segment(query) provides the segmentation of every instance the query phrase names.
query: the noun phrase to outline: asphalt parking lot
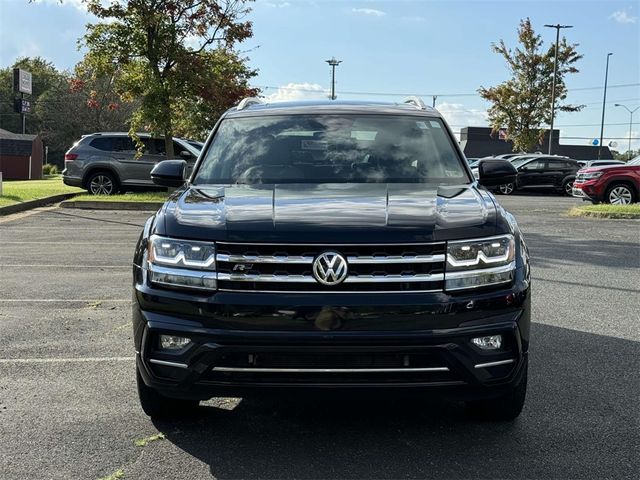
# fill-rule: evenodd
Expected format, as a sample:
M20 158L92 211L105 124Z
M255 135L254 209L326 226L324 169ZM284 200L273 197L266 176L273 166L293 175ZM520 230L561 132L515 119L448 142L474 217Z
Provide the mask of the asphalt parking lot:
M580 200L555 196L498 197L505 207L517 216L531 250L534 276L532 343L528 400L522 416L513 424L477 422L467 418L461 405L415 401L371 401L211 400L197 418L175 422L151 422L137 405L130 321L131 261L134 243L149 212L74 211L51 208L0 220L0 479L89 479L105 477L122 470L125 479L192 478L564 478L636 478L640 477L640 222L566 217L565 212ZM160 433L167 437L137 447L134 442Z

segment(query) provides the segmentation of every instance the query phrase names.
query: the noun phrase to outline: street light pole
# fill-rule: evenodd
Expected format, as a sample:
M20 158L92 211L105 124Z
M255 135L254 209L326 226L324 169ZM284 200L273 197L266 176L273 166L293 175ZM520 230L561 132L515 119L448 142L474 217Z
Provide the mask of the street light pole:
M600 137L598 149L598 159L601 159L601 155L603 139L604 123L605 118L606 98L608 77L609 57L614 53L608 53L607 56L605 75L604 91L603 98L602 116L601 123Z
M556 24L557 25L545 24L545 27L552 28L556 28L556 40L555 44L554 67L552 85L551 115L549 138L548 154L551 155L552 153L552 143L554 123L555 109L555 92L557 72L558 51L559 45L559 37L560 29L567 28L573 28L573 26Z
M335 72L336 66L337 66L343 61L339 60L336 60L334 56L330 59L325 61L332 67L332 70L331 94L330 99L333 100L337 98L335 94Z
M632 133L633 117L633 113L640 108L640 106L636 107L635 109L631 110L627 107L624 105L617 103L613 105L616 107L622 107L626 109L629 113L630 115L629 134L628 153L628 160L630 160L632 154L631 149Z

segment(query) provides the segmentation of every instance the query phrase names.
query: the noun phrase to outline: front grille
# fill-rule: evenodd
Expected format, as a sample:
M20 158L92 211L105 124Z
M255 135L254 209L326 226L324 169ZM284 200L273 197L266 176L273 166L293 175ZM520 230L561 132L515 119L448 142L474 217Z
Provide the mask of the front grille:
M316 292L399 292L442 291L444 278L445 243L373 245L355 245L245 244L219 242L217 246L216 258L218 285L219 290L235 291ZM342 282L336 285L325 285L317 280L313 272L313 264L317 257L326 251L337 252L346 259L348 274Z

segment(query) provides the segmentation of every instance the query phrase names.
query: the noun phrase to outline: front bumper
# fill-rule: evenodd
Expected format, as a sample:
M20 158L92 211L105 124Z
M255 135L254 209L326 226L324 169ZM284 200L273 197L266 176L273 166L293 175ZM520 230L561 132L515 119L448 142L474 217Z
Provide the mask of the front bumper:
M217 294L200 302L188 301L180 293L155 290L137 283L134 304L134 327L138 368L146 384L169 397L206 399L216 396L239 396L294 389L300 391L345 390L357 391L426 390L432 393L474 398L496 396L518 381L526 368L530 321L529 285L521 277L511 289L451 297L444 294L406 295L396 305L392 297L363 300L363 296L341 297L341 307L315 305L319 300L332 305L332 298L302 295ZM181 351L171 353L157 348L160 333L189 337L193 342ZM496 351L482 351L470 342L471 338L497 334L504 336L504 347Z
M593 202L597 202L601 201L602 194L596 187L594 182L586 182L580 183L574 182L572 190L572 196Z

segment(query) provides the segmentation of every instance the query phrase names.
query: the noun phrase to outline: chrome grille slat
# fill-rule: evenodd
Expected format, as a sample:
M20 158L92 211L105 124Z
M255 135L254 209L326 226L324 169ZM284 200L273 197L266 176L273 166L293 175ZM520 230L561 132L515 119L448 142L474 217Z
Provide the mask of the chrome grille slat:
M348 256L346 261L350 264L400 264L407 263L405 264L418 263L433 263L444 262L445 258L445 255L418 255L414 256Z
M261 255L257 256L253 255L239 255L217 254L216 259L217 262L248 263L260 263L305 264L312 264L314 259L312 256L271 256Z
M328 293L363 292L427 292L442 291L444 286L445 242L429 243L382 244L304 244L240 243L218 242L216 258L218 288L223 291L317 292ZM348 267L347 277L340 283L327 285L315 278L316 259L326 252L337 252L343 256Z

